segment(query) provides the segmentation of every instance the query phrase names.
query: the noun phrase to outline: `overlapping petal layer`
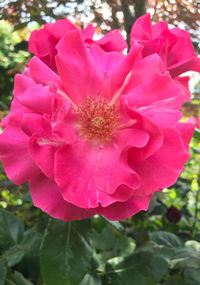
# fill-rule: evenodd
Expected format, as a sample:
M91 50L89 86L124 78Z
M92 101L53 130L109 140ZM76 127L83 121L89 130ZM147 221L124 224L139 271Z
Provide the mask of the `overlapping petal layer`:
M108 33L100 39L95 41L93 38L95 31L94 27L90 24L83 30L81 31L67 19L59 20L54 23L44 25L44 28L38 30L34 30L31 34L29 41L29 50L51 68L55 71L57 68L55 60L55 57L57 53L56 46L59 42L68 32L75 31L80 31L82 35L84 41L87 47L89 47L96 44L100 47L107 52L114 51L120 52L127 48L127 44L125 40L122 36L119 30L114 30Z
M173 78L177 78L180 83L186 86L185 92L186 96L186 100L190 100L190 93L188 88L186 79L179 78L178 76L185 72L189 71L193 71L200 72L200 59L196 55L190 38L190 34L186 31L179 28L175 28L169 29L167 22L163 21L152 25L151 22L150 14L147 14L137 19L132 28L130 36L131 36L131 43L134 45L135 41L139 43L144 47L142 53L143 57L145 57L155 53L159 55L162 59L166 70L168 70ZM179 52L184 48L183 52Z
M32 199L35 205L52 216L66 221L90 217L95 214L100 214L112 220L123 220L142 210L146 210L153 193L171 185L176 181L189 157L188 147L194 128L191 124L178 123L181 117L180 108L188 91L188 78L172 78L166 68L166 45L161 38L159 43L161 50L155 49L154 38L159 36L161 28L173 43L180 35L178 30L168 31L166 24L161 23L151 28L149 15L137 21L131 35L140 40L140 44L134 42L127 56L121 53L125 46L118 31L112 32L97 42L91 40L94 32L93 27L89 25L84 31L80 31L68 21L63 20L53 24L46 25L43 30L35 32L30 41L30 47L37 56L32 58L23 75L17 75L15 79L14 96L10 113L5 122L6 127L0 138L0 156L9 178L18 184L29 181ZM176 57L176 52L172 48L173 59L170 63L172 67L171 74L175 65L184 60L183 56ZM39 36L45 37L47 45L40 46ZM153 40L150 55L145 50ZM186 57L190 56L190 46ZM66 34L61 28L66 27ZM183 39L188 39L185 33Z

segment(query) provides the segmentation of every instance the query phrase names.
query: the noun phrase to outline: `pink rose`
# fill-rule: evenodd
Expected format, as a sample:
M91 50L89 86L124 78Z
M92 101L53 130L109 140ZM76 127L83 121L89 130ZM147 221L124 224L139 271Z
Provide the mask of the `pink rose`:
M188 84L189 80L189 76L180 77L178 76L187 71L195 71L200 72L200 59L196 55L192 43L190 39L190 34L186 31L179 28L168 29L168 23L164 21L151 25L151 19L150 14L147 14L137 19L132 28L130 36L131 36L131 43L132 45L135 41L139 43L144 46L142 53L143 58L152 54L156 53L162 58L165 68L175 80L185 91L186 96L186 100L190 100L190 92Z
M70 31L79 30L78 28L71 23L67 18L63 20L59 20L55 23L45 24L43 28L39 30L34 30L31 34L29 41L29 51L41 59L47 65L54 70L56 70L56 66L55 57L57 53L56 46L60 40ZM114 30L108 33L99 40L94 41L93 38L95 31L94 27L90 23L85 29L81 31L82 36L85 42L88 47L94 44L98 44L103 50L108 51L117 51L121 52L128 46L125 40L121 35L119 30Z
M24 75L15 76L14 98L6 127L0 138L0 156L8 176L14 183L19 184L29 181L30 189L34 205L56 218L68 221L89 217L95 214L100 214L111 220L123 220L142 210L146 210L153 193L171 185L175 182L183 170L184 164L190 157L188 146L193 133L193 125L188 123L178 123L182 115L179 110L184 101L184 92L171 78L163 68L163 62L158 55L150 55L141 60L142 46L135 43L127 55L116 52L106 52L94 43L89 49L85 46L85 41L80 31L76 29L68 33L62 38L57 46L56 67L59 74L55 73L37 57L32 58Z

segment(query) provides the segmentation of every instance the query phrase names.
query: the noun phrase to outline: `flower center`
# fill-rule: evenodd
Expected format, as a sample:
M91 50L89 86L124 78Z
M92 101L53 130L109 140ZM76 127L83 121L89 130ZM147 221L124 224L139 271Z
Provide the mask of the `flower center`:
M109 141L113 135L116 128L119 120L118 116L118 112L116 109L116 105L110 105L102 98L96 98L86 97L82 103L78 108L79 119L78 123L80 126L80 131L82 136L88 139L91 139L103 141Z

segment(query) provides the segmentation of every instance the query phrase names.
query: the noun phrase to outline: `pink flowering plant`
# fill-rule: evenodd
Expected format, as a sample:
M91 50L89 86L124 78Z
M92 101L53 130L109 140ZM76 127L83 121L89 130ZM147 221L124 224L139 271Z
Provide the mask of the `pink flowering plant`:
M179 122L182 116L180 109L182 105L189 97L185 79L177 77L185 70L200 70L200 60L195 56L187 33L179 29L169 30L165 21L151 27L149 14L137 20L131 31L131 47L127 54L121 53L127 44L118 31L111 32L98 41L92 39L94 31L91 25L82 31L76 28L67 20L61 20L53 24L47 24L43 29L34 31L30 38L29 44L30 50L36 54L28 64L23 74L15 75L14 96L10 113L4 120L5 129L0 137L0 156L8 176L16 184L29 182L30 190L34 205L56 218L68 221L86 218L99 214L111 220L125 220L141 210L146 210L155 191L161 191L175 183L189 157L189 145L193 132L193 124ZM186 40L186 52L184 56L178 52L181 39Z
M101 267L95 269L98 274L93 275L91 250L89 242L90 220L70 224L63 221L82 220L99 214L112 223L120 233L125 233L119 222L111 222L130 218L140 211L147 210L155 192L160 192L174 184L184 169L184 164L190 159L189 146L194 130L194 122L182 122L181 108L185 101L190 101L189 77L180 75L189 70L200 72L200 59L196 56L188 33L180 28L169 29L166 22L160 22L152 25L148 14L138 19L133 26L131 32L130 49L119 30L111 31L98 40L94 38L95 29L91 24L81 31L68 20L60 20L52 24L46 24L42 29L33 31L29 41L29 49L34 55L28 63L23 73L15 76L13 98L9 115L4 118L2 122L4 129L0 137L0 158L9 179L18 185L28 182L31 196L34 205L51 216L62 221L52 220L42 244L41 261L45 285L81 284L111 284L108 280L115 280L112 274L108 275L106 283L100 283ZM146 259L152 267L163 266L156 276L150 275L146 277L140 272L140 277L144 285L157 284L169 270L169 264L159 256L157 247L152 243L146 249L131 256L131 264L136 264L138 259ZM66 250L68 249L71 230L75 241L70 246L73 258L63 253L61 248L67 235ZM167 220L177 223L181 220L181 215L176 208L172 207ZM95 235L97 239L115 239L109 230ZM122 271L117 278L129 280L125 284L136 284L138 279L132 275L130 280L125 278ZM106 270L111 273L116 262L111 258L107 265ZM55 258L59 251L59 263L67 265L68 269L59 266ZM160 235L151 238L158 245L164 245L159 243ZM76 268L79 272L74 275L69 268ZM182 245L178 238L175 242L177 247ZM127 237L128 248L132 254L131 246ZM180 216L174 218L174 208ZM158 260L154 260L154 250L158 255ZM101 250L106 248L101 245L96 251ZM138 270L134 267L132 271L138 274ZM184 53L179 51L184 44ZM167 240L174 237L164 236ZM54 241L58 236L60 241Z

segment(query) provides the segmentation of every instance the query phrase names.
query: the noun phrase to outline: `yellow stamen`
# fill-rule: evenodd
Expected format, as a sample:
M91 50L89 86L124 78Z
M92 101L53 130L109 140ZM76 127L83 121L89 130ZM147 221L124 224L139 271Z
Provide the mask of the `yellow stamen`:
M86 97L83 102L78 108L79 119L78 123L80 126L80 131L82 136L88 139L92 140L109 141L112 137L117 127L119 119L115 104L110 105L102 98L96 98Z

